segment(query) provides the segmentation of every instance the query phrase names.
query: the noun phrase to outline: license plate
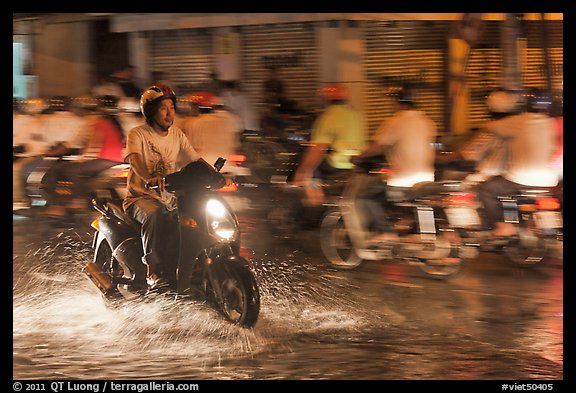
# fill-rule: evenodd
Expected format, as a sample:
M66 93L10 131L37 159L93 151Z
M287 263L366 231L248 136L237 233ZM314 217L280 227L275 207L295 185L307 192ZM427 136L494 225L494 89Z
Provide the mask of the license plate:
M46 173L45 171L34 171L30 173L27 179L28 182L33 183L40 183Z
M562 215L558 212L544 211L546 212L537 212L534 214L537 227L541 229L561 228L563 224Z
M475 209L467 207L452 207L450 208L446 208L446 214L449 222L451 226L456 227L463 227L476 226L480 224L480 218L478 213Z
M425 234L436 234L435 224L434 213L431 208L418 208L417 210L419 227L420 233Z

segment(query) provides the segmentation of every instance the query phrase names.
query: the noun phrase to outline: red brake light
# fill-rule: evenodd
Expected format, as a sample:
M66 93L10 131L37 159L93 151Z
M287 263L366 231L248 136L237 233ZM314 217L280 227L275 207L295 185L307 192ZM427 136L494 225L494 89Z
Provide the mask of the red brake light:
M238 164L240 164L246 161L246 156L241 154L232 154L229 156L229 160Z
M473 204L475 200L475 195L472 193L458 193L451 195L448 197L448 201L451 205L458 206L468 206Z
M547 198L540 198L536 200L536 204L538 209L541 210L557 210L560 208L560 204L557 198L549 197Z

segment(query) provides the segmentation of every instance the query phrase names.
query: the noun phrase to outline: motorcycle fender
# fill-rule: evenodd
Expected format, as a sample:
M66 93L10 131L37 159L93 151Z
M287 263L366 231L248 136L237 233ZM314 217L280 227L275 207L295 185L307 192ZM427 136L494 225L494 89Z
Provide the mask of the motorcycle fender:
M230 266L238 265L248 267L252 271L254 270L254 266L250 261L243 257L239 255L231 254L227 255L221 254L214 259L212 263L215 263L223 265Z
M134 227L124 222L113 217L108 217L104 216L99 219L100 232L108 241L113 250L114 249L128 238L136 237L140 237L140 233L136 231Z
M96 261L98 251L102 242L105 238L103 234L99 231L96 231L94 235L93 241L92 244L92 248L95 252L94 255L94 261Z
M212 270L210 271L209 276L218 281L222 281L223 278L229 275L228 271L232 271L239 268L247 271L253 277L253 281L256 282L256 278L255 271L252 264L245 258L236 254L219 254L210 260L208 269Z

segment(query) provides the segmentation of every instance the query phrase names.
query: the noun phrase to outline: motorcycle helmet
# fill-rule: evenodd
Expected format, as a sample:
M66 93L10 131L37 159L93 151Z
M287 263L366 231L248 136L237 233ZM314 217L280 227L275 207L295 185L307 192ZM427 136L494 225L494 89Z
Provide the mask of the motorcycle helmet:
M541 89L537 88L530 88L526 95L526 100L527 110L530 112L549 112L552 106L553 101L551 94Z
M341 101L347 99L348 96L346 87L340 84L336 83L327 84L320 89L319 93L321 97L329 101Z
M160 101L164 99L169 98L173 101L175 107L177 101L176 96L173 90L169 87L165 85L159 84L148 87L142 94L140 100L140 110L143 115L148 123L151 124L157 106Z
M186 101L191 102L189 103L195 104L202 109L212 109L216 103L216 97L212 93L208 92L198 92L190 94L186 97Z

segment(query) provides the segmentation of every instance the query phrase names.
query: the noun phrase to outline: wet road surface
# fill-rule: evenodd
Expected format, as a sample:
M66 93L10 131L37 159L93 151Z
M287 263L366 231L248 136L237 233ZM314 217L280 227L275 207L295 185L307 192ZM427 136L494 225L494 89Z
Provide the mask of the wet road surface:
M247 330L226 323L215 311L200 304L156 294L120 304L107 304L81 271L83 263L91 259L91 229L86 225L55 227L44 221L13 215L13 379L70 379L305 380L534 380L559 381L564 378L563 321L563 259L555 259L528 269L515 266L496 254L482 253L475 259L468 261L460 273L444 281L427 278L415 267L392 261L366 262L353 271L339 271L330 267L319 252L317 230L303 231L289 241L273 238L265 222L249 212L239 215L243 232L244 253L254 261L261 288L262 307L259 321L254 329Z

